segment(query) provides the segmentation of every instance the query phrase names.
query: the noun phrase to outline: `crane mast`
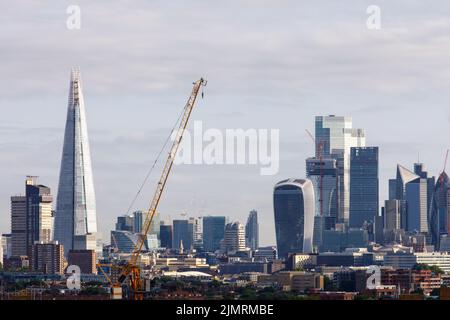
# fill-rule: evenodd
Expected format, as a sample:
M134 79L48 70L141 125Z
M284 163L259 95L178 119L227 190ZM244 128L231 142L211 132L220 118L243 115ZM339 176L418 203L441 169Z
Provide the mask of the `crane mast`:
M140 235L131 255L129 262L124 267L119 277L117 286L120 286L129 275L131 275L131 286L134 291L139 290L139 270L137 263L140 254L146 239L164 189L174 161L190 117L192 111L199 92L202 86L206 86L207 81L202 78L201 79L193 83L193 88L190 96L185 106L183 115L181 120L163 170L145 218Z

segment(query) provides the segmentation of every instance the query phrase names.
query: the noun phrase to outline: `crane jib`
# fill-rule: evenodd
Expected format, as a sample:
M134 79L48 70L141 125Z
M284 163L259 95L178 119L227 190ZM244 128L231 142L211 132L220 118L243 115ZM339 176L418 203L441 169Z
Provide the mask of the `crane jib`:
M141 235L140 235L127 265L124 266L116 286L120 286L123 283L127 276L131 274L130 282L133 290L136 291L140 289L137 287L140 280L135 278L140 274L137 268L137 261L141 252L155 214L167 180L169 175L178 150L180 144L187 125L197 97L201 87L206 85L207 82L202 78L195 82L190 96L185 106L183 115L180 122L179 128L173 143L157 186L144 222Z

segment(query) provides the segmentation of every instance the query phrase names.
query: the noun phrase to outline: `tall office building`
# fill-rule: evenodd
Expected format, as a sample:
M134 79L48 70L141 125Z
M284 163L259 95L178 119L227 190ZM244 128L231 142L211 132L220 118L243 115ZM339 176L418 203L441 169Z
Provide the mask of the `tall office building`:
M450 221L450 179L446 173L442 172L438 178L436 182L434 190L432 195L430 213L430 217L429 225L433 243L439 248L440 240L441 235L450 235L450 231L449 227Z
M133 226L131 231L137 233L141 233L143 228L143 226L147 214L148 213L142 210L138 210L132 213L131 223ZM153 218L149 228L148 234L156 235L159 240L160 234L160 217L159 212L155 212L153 216Z
M28 255L28 251L31 245L37 242L47 243L52 241L53 225L53 219L52 206L53 198L48 187L37 184L37 178L29 176L26 180L25 185L25 196L15 196L11 197L11 217L12 251L12 256Z
M401 165L397 165L397 170L395 186L395 199L400 200L401 222L401 229L407 230L408 217L407 216L406 190L406 185L410 182L419 178L421 178L411 171ZM394 185L390 185L390 187L394 188Z
M423 179L426 179L427 183L427 213L429 213L431 208L431 205L432 201L431 201L434 190L435 184L435 177L429 175L424 164L422 163L415 163L414 166L414 173Z
M407 221L406 230L412 232L416 231L422 233L428 233L428 218L427 209L428 205L427 190L427 179L418 178L412 181L411 181L406 184Z
M140 210L134 212L130 215L125 215L117 217L117 221L115 227L115 231L127 231L133 233L141 233L143 230L143 225L145 218L146 213ZM156 212L154 215L148 231L147 235L155 235L159 240L160 234L160 221L159 214Z
M160 226L160 235L161 247L169 249L172 248L172 233L172 225L168 225L162 224Z
M258 215L256 210L252 210L249 215L247 221L245 228L245 232L246 246L250 248L251 250L255 250L258 249L259 245L259 232Z
M27 202L25 196L11 196L11 234L12 252L12 256L18 257L19 256L27 256L27 221L26 223L27 215Z
M375 219L379 211L379 201L378 152L378 147L352 147L350 153L350 228L361 228L365 222L374 223Z
M214 252L220 249L221 242L224 238L225 225L226 219L224 216L204 216L203 219L203 249L208 252Z
M317 116L315 120L316 152L316 156L318 159L321 152L323 158L330 157L337 160L338 171L340 176L339 183L339 202L338 221L348 223L349 219L350 197L350 147L365 147L365 134L363 129L352 129L352 118L339 116L329 115L331 116Z
M134 232L135 225L134 222L134 217L131 215L123 215L125 216L121 216L117 217L117 221L115 226L115 230L120 231L125 231Z
M396 195L395 199L400 200L401 200L405 199L406 195L406 184L420 177L413 172L409 170L403 166L398 164L397 167L396 183L395 185L396 191L395 195Z
M273 197L275 225L278 254L279 258L287 257L288 253L298 252L311 253L313 248L313 236L315 208L315 197L313 183L308 179L287 179L275 184Z
M190 220L173 220L173 236L172 249L180 250L182 246L185 250L190 250L193 248L194 240L194 231L193 224L188 221Z
M386 231L390 231L397 230L401 228L401 220L400 201L395 199L391 200L387 200L385 201L384 212L384 228Z
M397 179L389 179L388 182L388 186L389 198L387 199L392 200L393 200L397 198L396 193L397 195L396 185L397 187Z
M233 252L241 251L245 250L245 229L244 225L238 222L234 222L226 225L225 230L222 251L226 253Z
M36 242L42 242L47 243L52 241L53 231L53 215L52 208L53 198L48 187L37 184L37 177L27 177L26 182L27 215L27 248Z
M188 220L190 225L192 226L193 234L193 248L198 250L199 249L203 247L203 241L202 222L201 224L202 217L198 218L190 217Z
M71 74L67 116L62 157L57 200L57 206L55 214L55 229L54 236L64 247L66 256L70 249L75 249L82 250L91 248L74 248L75 236L84 236L88 234L96 235L97 231L97 223L96 204L93 179L87 126L85 108L79 69L73 69Z
M339 206L339 177L336 160L331 158L325 158L321 159L315 158L308 158L306 161L306 175L308 179L310 179L313 184L315 195L315 216L321 216L321 219L316 219L316 223L323 223L323 225L315 227L327 230L334 228L337 221Z

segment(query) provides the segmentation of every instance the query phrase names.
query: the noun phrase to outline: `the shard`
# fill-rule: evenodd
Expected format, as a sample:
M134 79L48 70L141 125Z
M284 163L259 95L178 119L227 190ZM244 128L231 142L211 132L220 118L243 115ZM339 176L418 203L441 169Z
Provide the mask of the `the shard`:
M95 249L95 236L97 229L96 204L92 171L87 125L80 73L78 68L73 68L71 74L67 116L61 165L55 217L54 238L64 245L65 256L72 249Z

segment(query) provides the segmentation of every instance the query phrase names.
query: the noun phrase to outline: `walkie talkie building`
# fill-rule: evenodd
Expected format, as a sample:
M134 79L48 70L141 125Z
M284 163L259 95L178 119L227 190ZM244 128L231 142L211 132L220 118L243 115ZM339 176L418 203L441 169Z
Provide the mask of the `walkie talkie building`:
M298 253L296 252L311 253L313 250L313 238L314 226L315 204L315 196L313 184L310 179L288 179L280 182L275 185L273 199L276 236L278 255L280 257L287 257L289 253Z

